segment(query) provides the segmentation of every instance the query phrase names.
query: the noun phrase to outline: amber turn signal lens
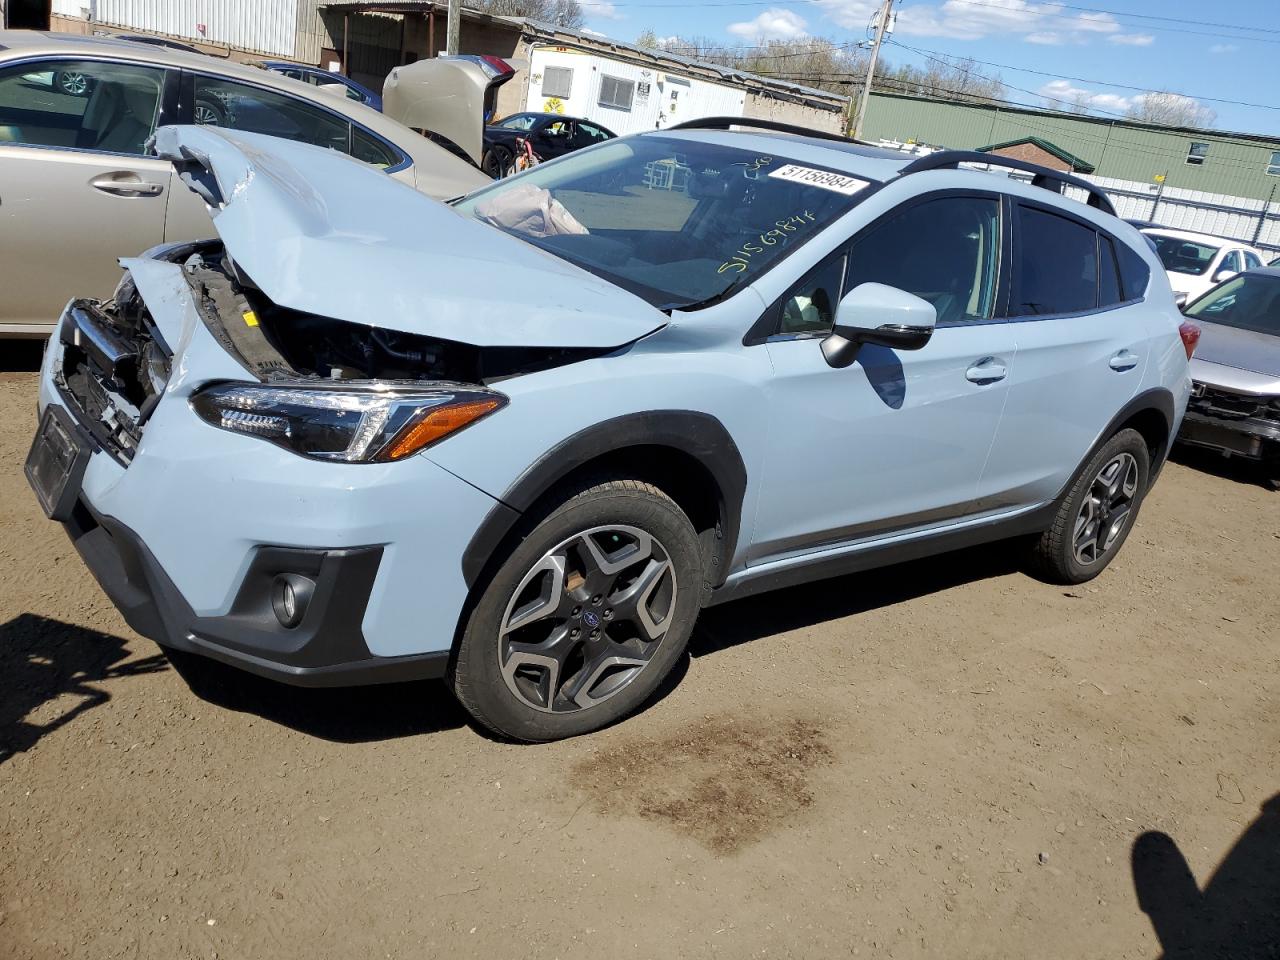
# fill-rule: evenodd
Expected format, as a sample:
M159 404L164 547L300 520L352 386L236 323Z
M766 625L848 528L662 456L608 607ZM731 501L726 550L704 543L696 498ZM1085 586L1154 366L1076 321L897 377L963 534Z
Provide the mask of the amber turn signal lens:
M502 399L494 397L480 400L458 402L429 410L422 418L408 427L394 440L381 459L394 461L414 453L448 435L472 423L503 405Z

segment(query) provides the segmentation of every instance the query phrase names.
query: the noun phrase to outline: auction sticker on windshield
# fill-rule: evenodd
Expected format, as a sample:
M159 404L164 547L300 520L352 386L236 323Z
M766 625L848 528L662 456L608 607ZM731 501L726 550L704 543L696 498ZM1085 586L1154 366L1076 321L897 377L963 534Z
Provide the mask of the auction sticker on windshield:
M771 177L797 182L837 192L846 195L852 195L869 186L870 181L828 171L791 164L787 164L767 175Z

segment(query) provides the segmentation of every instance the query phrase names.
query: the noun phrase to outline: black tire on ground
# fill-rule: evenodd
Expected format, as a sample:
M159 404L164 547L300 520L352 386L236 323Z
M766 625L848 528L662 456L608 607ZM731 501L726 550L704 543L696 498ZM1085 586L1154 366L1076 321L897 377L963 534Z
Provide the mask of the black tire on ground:
M1150 456L1145 439L1134 429L1125 429L1118 432L1096 451L1060 502L1052 524L1035 543L1031 552L1031 566L1041 578L1056 584L1079 584L1092 579L1102 572L1116 556L1133 527L1148 486L1150 474ZM1126 496L1114 497L1116 479L1124 486L1124 476L1101 476L1118 462L1131 479L1132 491ZM1112 500L1128 499L1124 522L1111 538L1104 532L1117 520L1119 507ZM1088 545L1092 528L1103 531L1093 542L1092 559L1086 545L1083 559L1077 547L1082 542ZM1091 516L1099 521L1096 529L1089 524Z
M493 146L484 151L481 162L481 171L495 180L503 177L512 161L510 152L503 146Z
M648 700L681 657L699 611L703 577L698 537L685 513L661 489L634 479L608 479L577 485L526 522L516 546L482 587L465 627L450 674L455 695L478 723L506 738L529 742L544 742L588 733L618 721ZM535 671L533 680L515 678L503 630L511 606L513 622L534 582L525 580L559 547L584 532L615 526L641 531L653 539L651 558L669 560L670 581L665 572L650 596L664 608L656 611L645 602L647 614L660 616L665 633L653 641L628 632L621 612L615 622L601 626L606 643L621 642L646 649L648 659L633 673L627 668L590 669L615 648L588 647L585 635L573 654L563 654L557 673ZM588 634L589 613L604 617L612 596L621 598L627 583L649 564L637 561L604 590L604 605L591 608L584 592L583 612L563 621L566 628L576 626ZM513 687L536 690L544 703L560 703L560 713L540 709L518 695ZM570 571L559 594L567 606L576 603L570 586L583 583ZM565 698L577 689L594 703L565 706ZM536 621L535 638L542 635L542 623L554 630L558 617ZM575 689L574 677L586 683L592 676L600 679ZM573 568L580 551L567 553ZM503 670L504 650L508 655L508 677Z

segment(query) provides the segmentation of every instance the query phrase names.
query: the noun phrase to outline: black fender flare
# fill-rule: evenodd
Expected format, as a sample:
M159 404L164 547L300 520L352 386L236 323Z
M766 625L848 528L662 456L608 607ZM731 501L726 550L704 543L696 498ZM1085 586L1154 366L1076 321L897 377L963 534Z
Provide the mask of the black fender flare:
M556 444L531 465L504 492L473 535L462 556L462 572L468 588L474 588L494 554L519 520L545 493L580 467L602 456L640 446L670 447L699 461L714 478L719 489L719 534L723 544L721 552L725 559L712 578L714 587L723 582L739 536L748 473L739 449L724 425L714 416L696 411L668 409L638 412L608 419L579 431Z

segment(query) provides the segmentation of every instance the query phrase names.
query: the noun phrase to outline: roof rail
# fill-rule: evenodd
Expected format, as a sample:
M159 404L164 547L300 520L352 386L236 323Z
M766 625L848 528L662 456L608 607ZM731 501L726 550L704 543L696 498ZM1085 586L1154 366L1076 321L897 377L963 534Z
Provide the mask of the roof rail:
M676 124L663 129L671 130L692 129L712 129L727 130L733 126L747 127L835 141L843 143L860 143L841 135L824 132L772 120L741 117L705 117Z
M1112 215L1117 215L1111 200L1103 190L1079 177L1036 164L1009 157L972 151L952 150L943 150L922 156L901 169L899 176L937 169L958 168L961 163L975 163L1008 168L1033 174L1032 185L1061 194L1068 185L1085 190L1088 195L1087 204Z

